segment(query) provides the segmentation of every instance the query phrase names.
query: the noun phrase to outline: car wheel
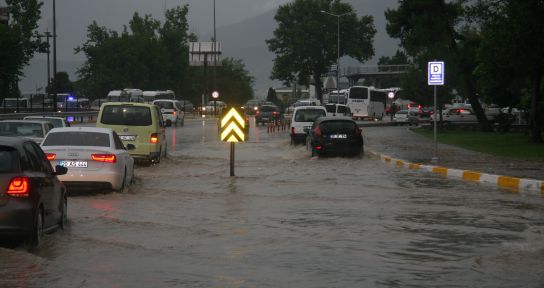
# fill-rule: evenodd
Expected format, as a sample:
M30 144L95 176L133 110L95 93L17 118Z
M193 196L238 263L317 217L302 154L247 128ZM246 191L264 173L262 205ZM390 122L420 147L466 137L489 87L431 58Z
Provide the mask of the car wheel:
M63 197L61 207L61 215L59 223L59 226L61 230L65 230L67 226L68 217L67 214L68 211L66 210L68 209L67 204L67 198L65 197Z
M126 172L126 168L125 166L124 175L123 173L123 178L121 186L117 191L118 192L123 192L125 188L126 184L126 178L127 174Z
M44 234L43 223L43 212L41 208L40 208L36 215L34 223L34 227L31 242L32 247L38 247L41 243Z

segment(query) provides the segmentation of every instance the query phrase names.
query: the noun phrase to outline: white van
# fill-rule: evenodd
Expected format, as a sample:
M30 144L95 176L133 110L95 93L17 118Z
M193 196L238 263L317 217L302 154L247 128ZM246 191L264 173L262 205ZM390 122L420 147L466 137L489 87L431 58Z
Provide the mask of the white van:
M154 100L151 104L158 106L160 109L163 119L167 126L171 126L173 124L177 127L178 123L182 126L184 126L184 109L180 101L176 100L161 99L159 100Z
M291 144L301 143L305 143L307 134L307 129L310 129L317 118L326 116L327 114L325 107L321 106L299 106L294 109L290 125L290 130Z
M352 116L350 108L346 105L342 104L338 104L330 103L325 105L325 108L327 112L327 116L340 117L350 117Z

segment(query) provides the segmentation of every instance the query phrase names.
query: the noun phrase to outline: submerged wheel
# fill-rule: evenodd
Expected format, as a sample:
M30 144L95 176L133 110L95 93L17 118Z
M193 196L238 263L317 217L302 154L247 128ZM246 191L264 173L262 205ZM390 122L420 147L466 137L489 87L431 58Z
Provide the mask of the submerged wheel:
M41 208L40 208L36 215L35 220L33 232L31 240L31 243L32 247L38 247L41 243L44 234L43 223L43 212Z
M63 197L62 203L61 206L61 216L59 220L59 226L61 230L65 230L67 226L68 217L67 214L67 201L66 197Z

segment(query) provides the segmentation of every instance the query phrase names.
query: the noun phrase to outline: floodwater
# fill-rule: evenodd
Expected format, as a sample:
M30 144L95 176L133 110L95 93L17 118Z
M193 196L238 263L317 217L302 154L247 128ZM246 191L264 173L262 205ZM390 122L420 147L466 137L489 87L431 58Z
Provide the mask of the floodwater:
M153 167L138 167L136 184L124 193L79 193L69 198L69 229L46 236L42 247L29 251L24 244L0 249L0 287L544 287L544 199L508 193L481 184L457 181L419 171L397 169L367 155L361 158L311 158L304 146L290 146L287 131L267 133L265 127L251 127L250 142L235 145L235 177L229 177L230 144L218 142L217 127L213 121L187 120L185 127L168 128L169 158Z

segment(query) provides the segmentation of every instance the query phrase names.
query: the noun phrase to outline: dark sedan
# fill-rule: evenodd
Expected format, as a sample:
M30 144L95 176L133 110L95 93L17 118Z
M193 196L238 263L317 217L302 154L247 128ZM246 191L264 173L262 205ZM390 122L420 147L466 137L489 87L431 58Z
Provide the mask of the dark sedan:
M58 228L64 229L67 219L67 200L66 189L56 176L66 174L67 168L60 166L56 166L56 173L52 168L44 153L40 147L30 139L18 137L0 137L0 239L13 239L30 238L32 246L38 246L44 233L52 231Z
M316 120L308 133L307 142L307 148L311 153L312 156L316 155L320 156L325 154L330 155L334 154L341 155L359 156L363 151L363 142L362 131L351 118L343 117L321 117Z

